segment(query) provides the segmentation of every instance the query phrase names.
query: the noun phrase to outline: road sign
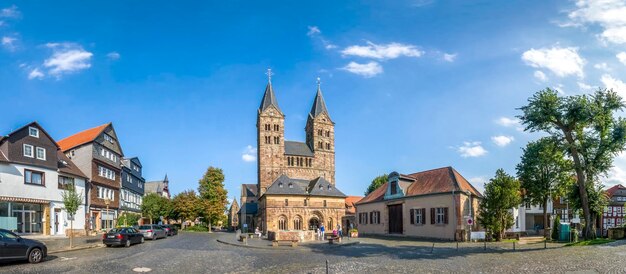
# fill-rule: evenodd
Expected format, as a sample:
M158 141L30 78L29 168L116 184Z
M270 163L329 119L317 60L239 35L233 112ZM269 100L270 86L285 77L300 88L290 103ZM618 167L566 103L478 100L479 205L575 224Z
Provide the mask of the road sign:
M467 220L467 224L469 225L473 225L473 219L472 218L468 218Z

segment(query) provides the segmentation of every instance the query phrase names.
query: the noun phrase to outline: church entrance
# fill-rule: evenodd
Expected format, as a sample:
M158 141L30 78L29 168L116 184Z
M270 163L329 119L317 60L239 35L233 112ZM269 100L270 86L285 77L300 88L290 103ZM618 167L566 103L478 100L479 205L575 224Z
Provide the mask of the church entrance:
M319 228L319 219L316 217L312 217L309 221L309 230L314 230L318 228Z
M389 219L389 234L402 234L403 232L403 225L402 204L398 204L396 205L389 205L388 207Z

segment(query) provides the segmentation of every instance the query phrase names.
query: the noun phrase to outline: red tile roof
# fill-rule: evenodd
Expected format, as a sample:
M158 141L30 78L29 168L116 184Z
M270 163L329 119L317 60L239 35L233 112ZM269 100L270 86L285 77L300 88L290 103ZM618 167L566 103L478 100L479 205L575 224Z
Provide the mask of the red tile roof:
M105 128L112 123L106 123L108 124L101 125L97 127L91 128L68 137L57 142L63 152L68 150L84 144L95 140Z
M349 214L355 214L356 212L354 205L356 203L364 197L362 196L347 196L345 200L346 208L346 212Z
M414 180L405 190L405 197L446 192L457 191L465 192L469 191L474 195L482 198L482 194L477 190L461 175L452 167L444 167L440 168L406 175L401 175L401 177ZM386 192L387 187L387 183L385 183L357 203L358 204L371 202L382 201Z
M608 197L612 197L615 192L620 189L626 189L626 187L620 184L618 184L606 190L606 193L610 196Z

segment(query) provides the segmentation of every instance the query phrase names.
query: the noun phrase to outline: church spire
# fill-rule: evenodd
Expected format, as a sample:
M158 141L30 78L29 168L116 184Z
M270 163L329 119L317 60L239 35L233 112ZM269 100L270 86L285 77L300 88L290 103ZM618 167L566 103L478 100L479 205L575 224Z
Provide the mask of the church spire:
M270 106L274 106L278 111L281 111L278 105L278 103L275 95L273 89L271 81L271 77L273 74L270 69L268 69L266 74L268 77L268 81L264 94L261 104L259 108L260 111L264 111L266 109Z
M330 119L330 116L327 110L326 106L321 90L321 82L319 76L317 79L317 91L310 114L313 118L314 118L323 113L326 113Z

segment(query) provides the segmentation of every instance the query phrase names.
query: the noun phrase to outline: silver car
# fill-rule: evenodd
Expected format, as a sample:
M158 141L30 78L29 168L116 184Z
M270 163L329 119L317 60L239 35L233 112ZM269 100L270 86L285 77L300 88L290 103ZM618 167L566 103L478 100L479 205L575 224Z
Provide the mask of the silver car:
M161 226L157 225L141 225L143 226L139 226L138 230L142 233L145 239L149 239L154 240L167 237L167 233Z

